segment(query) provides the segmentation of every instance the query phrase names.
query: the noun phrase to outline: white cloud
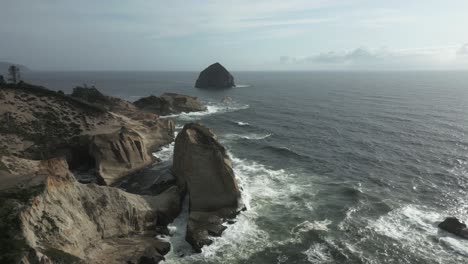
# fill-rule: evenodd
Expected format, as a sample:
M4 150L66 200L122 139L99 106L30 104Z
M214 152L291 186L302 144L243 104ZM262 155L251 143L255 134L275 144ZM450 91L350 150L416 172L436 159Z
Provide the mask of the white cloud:
M460 48L457 52L457 55L460 57L467 57L468 59L468 43L466 44L465 44L461 47Z
M309 66L318 66L328 68L335 68L346 69L348 68L357 69L453 69L464 68L467 64L460 61L457 57L464 56L468 57L468 44L464 44L460 49L460 45L451 45L436 47L425 47L410 49L391 50L386 48L376 49L359 48L349 51L330 51L311 56L297 57L292 57L284 56L280 57L280 64Z

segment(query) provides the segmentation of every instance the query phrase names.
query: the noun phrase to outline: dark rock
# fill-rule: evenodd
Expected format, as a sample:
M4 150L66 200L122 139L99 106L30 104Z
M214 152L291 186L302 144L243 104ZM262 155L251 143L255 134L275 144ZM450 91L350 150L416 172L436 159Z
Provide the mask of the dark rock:
M156 251L162 255L166 255L170 251L171 247L171 244L168 242L160 240L156 240L154 243L154 248L155 246Z
M71 95L72 97L80 99L90 103L100 103L109 104L110 102L109 98L103 94L98 90L94 87L89 88L87 87L75 87Z
M216 137L211 130L199 124L191 123L184 126L183 130L178 134L175 144L173 164L173 172L179 186L182 190L186 190L189 196L190 208L189 221L187 227L186 239L198 253L203 246L211 244L210 235L220 236L225 229L223 224L224 219L232 218L240 211L243 206L233 170L232 169L232 163L224 147L218 142Z
M165 115L169 113L170 113L170 107L169 103L165 100L159 97L152 95L147 97L141 98L133 103L134 105L143 110L146 111L158 114L159 115Z
M211 65L200 73L195 85L196 88L215 88L215 89L235 87L234 78L220 63L216 63Z
M175 114L183 112L190 112L203 111L207 108L195 97L173 93L165 93L159 97L153 95L139 99L133 104L142 110L156 114L160 115L164 115Z
M468 231L467 226L463 223L460 222L457 218L453 217L449 217L439 224L438 227L450 233L454 234L463 238L468 239Z
M137 263L140 264L157 264L165 259L155 248L149 247L148 247L140 257Z
M161 95L161 98L167 101L172 108L174 112L174 113L189 112L205 111L207 108L199 101L197 97L196 97L174 93L165 93Z

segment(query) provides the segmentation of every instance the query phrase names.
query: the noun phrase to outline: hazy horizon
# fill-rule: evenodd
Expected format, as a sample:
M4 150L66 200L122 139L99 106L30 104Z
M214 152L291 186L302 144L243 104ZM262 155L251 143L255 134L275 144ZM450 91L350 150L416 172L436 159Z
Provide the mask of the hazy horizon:
M385 71L468 70L468 39L466 33L468 2L460 0L440 1L378 1L364 0L346 1L330 0L252 1L242 0L234 3L227 1L147 1L141 0L129 2L91 1L35 1L19 0L2 3L0 21L0 60L21 64L40 71L199 71L211 63L218 61L232 71Z

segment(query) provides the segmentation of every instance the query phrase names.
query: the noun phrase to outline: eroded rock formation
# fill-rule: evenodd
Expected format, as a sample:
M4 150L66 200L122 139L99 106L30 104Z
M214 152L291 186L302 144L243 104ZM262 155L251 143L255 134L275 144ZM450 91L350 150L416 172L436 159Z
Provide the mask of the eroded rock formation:
M65 156L72 169L85 165L92 167L99 165L97 169L101 176L107 177L106 171L116 172L115 179L122 177L151 164L152 160L150 154L159 148L174 141L174 123L170 120L158 119L157 115L143 112L124 100L106 96L92 88L81 88L80 92L75 91L75 97L68 96L36 86L30 86L26 85L13 88L4 87L0 91L0 152L6 154L31 159L47 159L52 157ZM120 150L123 151L123 156L112 150L112 146L118 146L116 138L122 126L131 131L131 137L122 137ZM98 105L85 101L102 102ZM124 161L117 165L117 161Z
M208 235L220 235L225 228L222 224L226 218L233 218L240 210L243 206L239 190L232 167L232 163L224 147L218 142L216 137L211 130L197 123L191 123L184 126L183 130L178 135L175 142L173 168L173 172L177 180L180 189L186 191L189 197L190 207L190 213L186 239L193 247L196 251L200 251L203 246L212 243Z
M175 114L183 112L194 112L207 110L205 106L199 101L197 97L188 96L175 93L165 93L158 97L153 95L146 97L140 99L134 102L134 105L143 110L149 112L154 113L160 115L164 115Z
M87 263L139 263L139 258L162 259L167 250L167 245L152 238L156 226L165 225L180 213L180 198L178 188L174 186L158 196L143 196L127 193L116 188L90 184L86 185L78 183L68 168L65 160L57 159L34 161L4 156L1 160L4 167L0 171L0 219L0 263L67 263L83 262Z
M235 87L234 78L220 63L214 63L201 72L196 82L195 87L198 88L211 88L218 89Z

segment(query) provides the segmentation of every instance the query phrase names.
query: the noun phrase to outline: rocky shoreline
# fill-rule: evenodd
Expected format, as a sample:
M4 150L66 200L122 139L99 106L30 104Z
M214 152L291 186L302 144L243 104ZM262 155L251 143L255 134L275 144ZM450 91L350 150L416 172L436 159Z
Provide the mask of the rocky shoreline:
M134 103L100 93L96 88L77 87L71 95L24 83L0 87L0 251L0 263L159 263L170 250L170 244L155 237L167 233L167 226L180 214L184 198L188 194L190 206L186 240L192 245L195 252L200 252L202 247L211 243L210 236L219 236L225 229L224 222L229 221L244 209L229 156L212 131L200 124L186 124L175 139L175 122L161 116L194 111L203 111L207 108L195 97L171 93L143 98ZM123 178L127 181L138 181L138 172L159 162L151 153L175 141L173 172L166 172L165 179L144 188L133 185L130 192L120 188ZM162 175L149 175L156 179Z

